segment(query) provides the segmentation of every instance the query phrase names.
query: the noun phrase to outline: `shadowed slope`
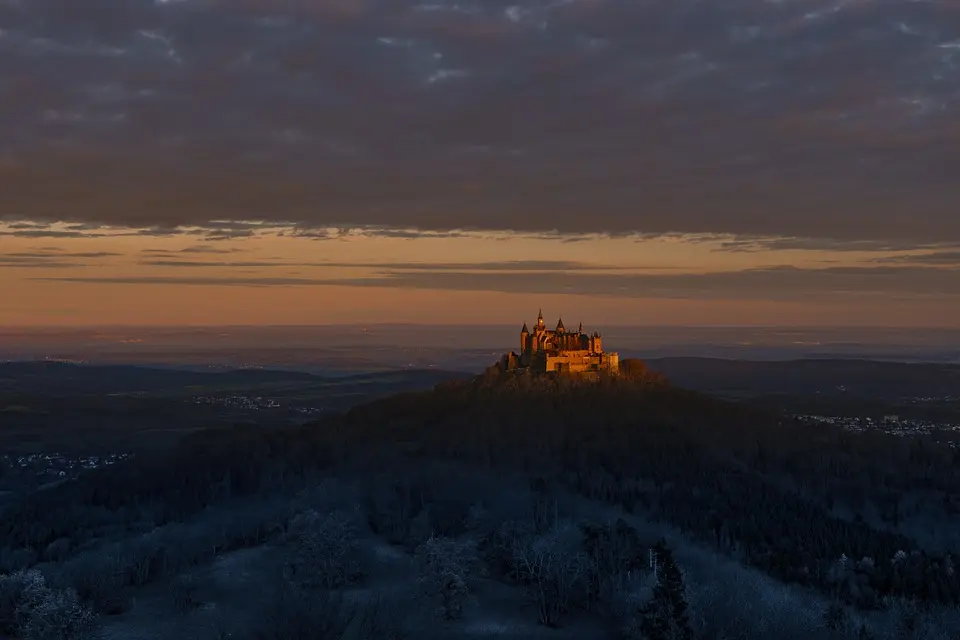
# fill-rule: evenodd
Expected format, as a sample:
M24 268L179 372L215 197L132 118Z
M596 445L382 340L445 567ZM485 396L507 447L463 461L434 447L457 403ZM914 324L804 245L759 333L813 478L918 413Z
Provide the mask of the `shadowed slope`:
M907 498L939 512L938 522L945 540L956 533L960 483L953 451L916 440L851 434L829 427L810 428L754 408L709 397L644 377L611 377L592 382L566 377L484 376L440 385L428 392L402 394L354 408L344 415L300 428L209 431L186 439L172 452L98 471L36 495L8 510L0 521L0 533L10 553L23 549L42 558L51 542L70 536L75 544L120 527L147 527L184 518L208 506L312 483L318 474L394 472L396 495L417 495L419 505L438 499L439 479L424 481L421 472L447 461L538 477L538 487L561 487L672 523L693 537L782 579L841 594L863 606L875 606L882 595L904 595L945 602L960 602L960 583L953 556L922 546L898 529ZM853 593L831 581L831 569L841 556L873 559L871 571ZM917 552L906 561L895 559L898 551Z

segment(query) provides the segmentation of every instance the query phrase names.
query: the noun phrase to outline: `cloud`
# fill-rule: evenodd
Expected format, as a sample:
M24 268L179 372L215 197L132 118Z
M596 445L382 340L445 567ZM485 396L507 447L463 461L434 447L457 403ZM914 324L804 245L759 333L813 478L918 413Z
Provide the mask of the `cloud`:
M242 252L243 250L235 247L233 248L224 248L201 245L196 245L184 248L178 251L181 253L200 254L226 254Z
M81 268L87 265L82 263L32 259L24 258L16 258L0 256L0 267L19 268L41 268L54 269Z
M81 268L92 264L88 260L117 257L122 254L101 251L93 252L78 252L64 251L54 247L29 251L0 253L0 267L25 268L48 268L52 269Z
M4 254L0 254L2 258L36 259L41 260L55 258L97 258L114 257L122 255L118 253L101 251L95 252L76 252L64 251L57 249L48 249L30 252L16 252Z
M960 250L952 250L948 251L939 251L916 254L917 253L885 257L877 259L876 262L884 264L904 264L955 267L960 268Z
M819 238L772 237L765 238L737 237L726 239L719 239L715 237L707 237L702 239L719 243L718 250L733 252L753 252L794 250L807 251L840 251L885 252L935 248L941 244L933 242L926 243L908 242L893 240L841 240L827 237Z
M70 230L58 230L42 228L31 228L9 231L0 231L0 236L8 236L26 238L81 238L104 237L104 234L93 234L84 231Z
M332 279L328 280L308 278L288 277L250 277L246 278L220 277L182 277L166 276L144 277L71 277L53 278L32 278L37 281L50 281L92 284L168 285L201 286L241 286L250 287L273 286L334 286L343 285L352 281Z
M477 271L514 273L519 272L575 272L598 271L635 271L652 270L652 268L641 269L630 267L614 266L573 261L530 260L477 262L469 263L415 262L297 262L270 260L215 262L181 260L161 258L144 260L139 263L145 266L162 267L197 268L215 267L220 268L263 268L286 267L339 268L370 269L385 271Z
M30 231L40 229L45 229L47 225L34 222L16 222L8 225L8 228L12 230L19 231L26 230Z
M442 230L409 228L392 228L376 226L342 227L310 228L295 227L278 231L278 235L300 238L307 238L315 240L346 240L364 237L369 238L419 239L428 238L436 239L447 238L462 238L472 235L465 231L457 229Z
M141 254L152 259L169 258L177 258L181 257L185 254L195 255L199 254L204 255L226 255L244 252L244 249L236 247L221 247L206 245L195 245L185 248L172 250L170 249L146 248L141 250Z
M249 268L256 267L260 268L279 267L287 266L291 267L304 265L301 263L288 263L273 261L244 261L222 262L209 262L162 259L152 259L150 260L145 260L140 263L145 266L162 267L175 267L198 268L212 267L223 268Z
M795 299L799 295L814 297L835 296L846 298L861 296L881 296L908 299L927 297L960 296L960 270L926 267L833 267L817 269L782 267L698 274L686 273L614 273L562 272L536 273L520 270L508 274L479 270L394 270L367 276L331 278L281 277L89 277L40 278L44 280L107 284L147 284L263 287L272 286L331 286L380 287L538 294L578 294L633 298L698 298Z
M960 7L952 0L909 2L626 0L269 0L158 2L137 0L39 0L0 5L0 100L5 107L0 129L5 211L21 222L65 221L88 226L51 230L26 226L3 232L30 238L95 236L99 225L145 229L158 236L184 226L211 240L257 236L260 227L217 223L226 220L265 221L327 238L326 228L370 228L448 232L514 230L530 234L654 233L712 234L914 246L959 241L960 102L953 83L960 65Z

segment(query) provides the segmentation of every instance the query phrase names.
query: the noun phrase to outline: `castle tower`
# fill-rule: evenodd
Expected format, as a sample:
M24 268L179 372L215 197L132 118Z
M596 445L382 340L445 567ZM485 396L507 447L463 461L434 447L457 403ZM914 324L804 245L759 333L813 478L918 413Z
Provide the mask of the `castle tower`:
M559 333L564 333L565 331L564 324L563 326L562 318L560 318L557 325L556 332Z
M544 321L542 313L542 308L539 312L537 323L536 327L538 331L540 331L544 330Z
M525 353L528 348L528 340L530 333L525 322L520 332L521 348L521 354Z

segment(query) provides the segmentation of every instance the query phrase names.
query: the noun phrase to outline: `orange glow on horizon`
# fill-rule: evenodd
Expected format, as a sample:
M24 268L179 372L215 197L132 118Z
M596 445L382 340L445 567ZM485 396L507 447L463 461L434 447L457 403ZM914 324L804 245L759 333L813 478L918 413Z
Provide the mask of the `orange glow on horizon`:
M805 250L728 250L721 241L695 238L593 238L567 243L563 239L484 234L449 237L352 237L347 240L316 240L269 234L212 242L185 235L166 236L103 234L98 237L27 238L8 235L0 237L0 326L180 325L261 325L399 322L449 324L515 323L531 308L546 307L597 325L664 324L951 326L960 325L960 308L956 296L915 294L899 279L888 292L790 291L790 269L812 270L803 287L830 286L835 275L818 276L815 270L842 267L870 270L892 252ZM753 281L755 270L767 271L757 285ZM779 286L781 270L786 269L783 289ZM713 282L716 274L734 274Z

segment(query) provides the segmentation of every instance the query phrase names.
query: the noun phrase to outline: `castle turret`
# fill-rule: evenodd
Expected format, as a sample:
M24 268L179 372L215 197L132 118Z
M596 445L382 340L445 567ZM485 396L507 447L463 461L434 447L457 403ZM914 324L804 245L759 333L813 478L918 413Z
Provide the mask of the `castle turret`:
M537 325L536 325L538 330L542 330L544 327L544 322L542 312L542 308L539 312L538 316Z
M560 318L557 325L556 330L559 333L563 333L565 330L562 320L562 318Z
M525 322L522 328L520 336L521 340L521 354L526 352L528 348L528 340L530 333Z

